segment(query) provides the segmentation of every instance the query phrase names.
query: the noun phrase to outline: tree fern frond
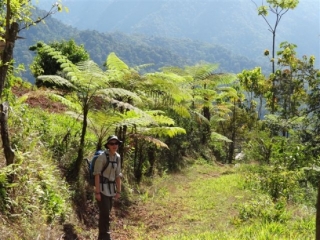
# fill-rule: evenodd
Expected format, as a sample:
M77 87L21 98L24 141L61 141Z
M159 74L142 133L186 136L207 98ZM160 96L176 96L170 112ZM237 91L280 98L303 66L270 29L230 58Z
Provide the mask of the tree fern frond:
M134 101L141 102L141 98L135 93L121 88L104 88L106 89L102 89L96 92L98 93L96 94L100 95L113 98L124 97L128 97L134 100Z
M88 116L88 127L94 131L97 136L101 136L101 137L107 133L108 132L112 132L112 128L113 130L115 128L117 123L123 120L123 115L119 113L109 110L111 111L89 111Z
M226 103L222 104L214 105L214 107L218 112L220 114L227 114L231 112L231 107L232 107L234 106L230 103Z
M196 80L199 80L207 78L216 70L217 70L219 65L217 64L213 64L201 63L194 66L190 66L186 67L186 72L190 75Z
M62 69L67 68L71 67L69 68L75 68L76 69L74 64L71 62L70 61L60 64L60 66Z
M144 64L137 66L133 67L133 69L139 72L140 71L145 68L147 68L151 66L154 66L154 63L150 63L148 64Z
M112 110L106 111L97 111L99 110L93 111L93 110L88 112L88 120L89 118L92 122L92 123L100 125L106 125L113 124L116 122L120 121L124 118L122 114L119 113Z
M117 56L114 52L111 52L108 56L107 58L106 65L108 69L108 70L112 70L121 71L129 70L129 67L119 58Z
M61 77L56 75L41 75L36 78L37 85L38 83L42 83L44 85L46 85L46 83L50 83L48 84L53 85L60 87L58 88L71 89L69 90L77 88L69 81L64 78Z
M116 123L115 124L116 127L120 127L124 126L131 127L144 127L150 125L152 123L154 123L151 118L145 118L142 117L138 118L133 118L123 119L123 120Z
M149 136L145 136L144 139L146 141L152 143L158 147L159 149L160 147L169 149L170 148L166 145L168 144L166 144L160 140Z
M152 118L154 119L157 124L162 125L168 125L168 126L176 124L175 123L175 122L172 118L162 115L153 115Z
M71 117L72 117L77 120L80 121L81 120L82 122L83 118L83 114L82 116L80 113L72 111L66 111L65 114L70 116Z
M219 87L219 91L221 91L227 93L223 95L227 95L229 97L238 98L238 91L235 89L231 87Z
M158 148L161 147L169 149L169 147L165 143L160 140L156 138L150 137L152 136L147 136L140 134L130 134L129 137L134 139L143 140L147 142L151 143L158 147Z
M195 119L198 123L204 123L209 125L210 123L207 118L202 115L201 113L194 111L192 111L192 114Z
M145 112L153 116L157 115L161 115L165 114L165 112L161 110L149 110L145 111Z
M175 100L176 102L180 102L184 100L189 100L192 98L190 88L183 88L183 86L187 84L186 79L182 76L172 73L162 73L156 72L158 73L150 73L145 75L145 79L147 80L142 83L144 89L146 89L146 91L153 92L162 93L163 98L168 98L168 96Z
M88 61L83 61L76 64L77 68L81 71L92 72L98 72L103 73L104 71L100 68L98 64L91 60L86 60Z
M54 101L57 101L65 105L69 108L74 110L78 112L81 112L81 107L80 105L73 102L69 100L64 97L54 93L49 92L48 94L47 92L47 96Z
M222 135L216 132L212 132L211 135L211 139L214 141L220 141L229 142L229 143L233 141L231 140L225 136Z
M181 105L173 105L171 108L172 110L180 116L186 118L191 118L190 112L189 111L185 106Z
M211 117L210 122L212 123L216 123L226 121L226 118L220 117L219 115L215 114L215 115Z
M182 128L178 127L154 127L152 128L147 128L143 129L142 133L145 135L151 135L159 137L169 137L171 138L177 135L182 134L186 134L186 130Z
M227 73L223 73L221 74L213 74L208 78L212 80L217 84L220 85L229 85L233 83L237 80L237 78L236 74Z
M153 121L152 117L148 114L146 113L142 110L128 103L123 102L113 99L109 99L110 103L120 108L124 108L125 109L134 111L140 115L141 116L145 117L148 121L153 122Z

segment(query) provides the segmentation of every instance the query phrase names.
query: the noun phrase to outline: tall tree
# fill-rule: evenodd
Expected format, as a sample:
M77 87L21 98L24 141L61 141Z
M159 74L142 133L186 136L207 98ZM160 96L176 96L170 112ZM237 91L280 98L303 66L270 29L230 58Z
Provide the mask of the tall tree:
M21 30L26 29L43 21L47 17L57 12L62 10L60 3L56 2L45 16L41 16L36 18L32 18L32 10L34 7L31 0L5 0L1 1L0 16L1 21L0 32L0 43L1 47L0 54L1 59L0 70L0 97L2 101L0 108L1 114L0 120L1 130L1 135L6 163L8 165L14 163L14 152L10 145L9 133L7 124L8 114L8 103L3 101L4 100L2 94L7 82L8 74L13 70L13 51L16 41L19 37L18 35Z
M70 174L71 179L78 179L83 159L84 154L85 138L87 130L89 112L95 110L95 99L98 97L103 97L100 99L107 99L107 101L111 102L116 106L123 106L122 102L115 100L116 97L128 97L136 101L141 101L139 97L136 94L121 88L110 88L109 82L112 78L111 75L116 73L111 74L107 71L103 71L97 64L90 60L90 61L81 62L76 65L71 62L66 56L49 45L43 44L41 51L42 51L46 54L51 55L55 60L61 64L62 71L61 76L55 75L49 75L37 76L37 84L54 86L57 88L65 90L70 90L72 101L68 105L73 108L80 118L82 122L82 126L77 158L74 164L74 166ZM56 95L56 99L59 99L64 102L67 103L66 99ZM125 108L131 108L130 103Z
M276 35L277 29L282 18L290 9L292 9L296 8L299 2L299 0L265 0L268 4L268 6L264 5L264 1L262 1L262 6L258 7L254 0L250 0L257 6L258 11L258 15L262 16L269 28L268 30L272 33L272 60L271 58L272 66L272 72L274 75L275 71L275 53L276 39ZM273 95L271 104L271 112L274 113L275 107L274 105L276 100L275 97L275 83L273 83L272 95ZM275 16L274 22L267 18L269 12L273 13ZM268 55L268 51L266 51L264 55Z

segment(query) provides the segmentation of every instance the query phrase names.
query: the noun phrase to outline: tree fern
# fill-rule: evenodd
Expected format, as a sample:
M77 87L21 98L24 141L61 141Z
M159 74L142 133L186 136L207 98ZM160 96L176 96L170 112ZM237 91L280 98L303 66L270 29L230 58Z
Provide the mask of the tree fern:
M229 143L233 141L231 140L225 136L222 135L216 132L212 132L211 135L211 139L214 141L222 141L227 142Z
M141 134L133 133L128 135L133 139L136 139L140 141L145 141L151 143L159 148L165 148L169 149L169 147L162 141L157 138L150 136L143 135Z
M139 103L141 100L140 98L136 93L129 91L125 89L119 88L103 88L105 89L100 89L97 91L97 95L113 98L117 98L119 97L126 98L130 98L135 101Z
M165 127L161 126L163 127L157 127L140 129L143 134L146 135L150 135L158 137L168 137L172 138L180 134L186 134L186 130L180 127Z
M108 56L106 61L106 65L108 70L112 70L122 72L129 71L129 67L119 58L117 56L114 52L111 52Z
M37 86L49 86L47 85L57 86L58 88L65 89L73 90L77 88L71 83L71 82L66 79L56 75L41 75L43 76L38 76L36 79Z

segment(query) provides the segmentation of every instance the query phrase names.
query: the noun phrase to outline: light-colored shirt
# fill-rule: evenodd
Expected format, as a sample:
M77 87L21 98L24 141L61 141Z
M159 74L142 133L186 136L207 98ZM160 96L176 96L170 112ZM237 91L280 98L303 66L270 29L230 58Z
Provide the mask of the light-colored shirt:
M107 167L102 174L104 178L106 178L111 182L102 184L100 180L100 189L101 193L107 196L115 196L116 192L115 191L115 187L116 185L115 180L116 178L121 176L121 159L119 154L115 153L114 155L110 155L109 153L110 152L106 151L104 153L99 156L96 160L93 173L94 175L101 174L101 172L105 166L107 162L107 159L106 154L108 154L109 156L109 163Z

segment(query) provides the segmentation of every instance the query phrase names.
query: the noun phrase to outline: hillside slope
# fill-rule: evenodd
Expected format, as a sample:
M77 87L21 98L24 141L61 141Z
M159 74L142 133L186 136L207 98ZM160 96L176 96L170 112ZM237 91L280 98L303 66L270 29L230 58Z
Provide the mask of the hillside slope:
M247 175L245 168L236 168L232 166L217 166L199 162L181 173L169 175L155 180L152 186L136 189L140 194L135 196L136 200L132 206L125 208L118 204L113 211L112 234L116 240L151 239L175 240L204 239L205 240L274 239L314 239L315 225L314 214L300 206L288 206L287 210L272 202L270 198L256 191L250 191L245 185Z
M260 56L265 48L271 48L272 38L267 25L261 17L257 15L255 3L260 6L262 1L254 0L192 0L159 0L155 1L145 0L82 0L80 5L77 0L64 0L63 3L70 9L69 13L64 13L54 16L64 23L82 30L96 30L100 32L110 32L119 31L124 33L171 38L187 38L224 46L236 54L243 55L253 59ZM286 13L283 17L277 31L277 42L287 41L297 44L299 48L299 53L309 55L313 54L319 57L319 16L320 4L319 0L302 0L297 8ZM46 9L51 5L51 0L41 0L38 7ZM271 13L269 19L272 25L275 18Z
M131 67L149 63L154 64L148 71L156 71L160 68L166 66L175 66L182 67L186 65L193 65L201 61L220 64L220 71L237 73L246 68L252 68L261 64L260 60L251 60L247 57L238 55L223 47L215 44L211 44L189 39L185 39L156 37L150 37L143 35L131 35L118 32L104 33L92 30L83 30L81 31L76 28L69 26L54 18L48 17L45 22L40 24L20 33L25 39L17 41L14 51L14 56L17 64L24 63L27 71L21 75L30 82L35 82L30 73L29 67L34 57L34 53L29 51L29 47L40 41L47 43L58 41L74 39L78 45L83 44L85 48L89 53L91 58L102 67L109 53L114 52ZM42 11L38 11L35 16L45 13Z

